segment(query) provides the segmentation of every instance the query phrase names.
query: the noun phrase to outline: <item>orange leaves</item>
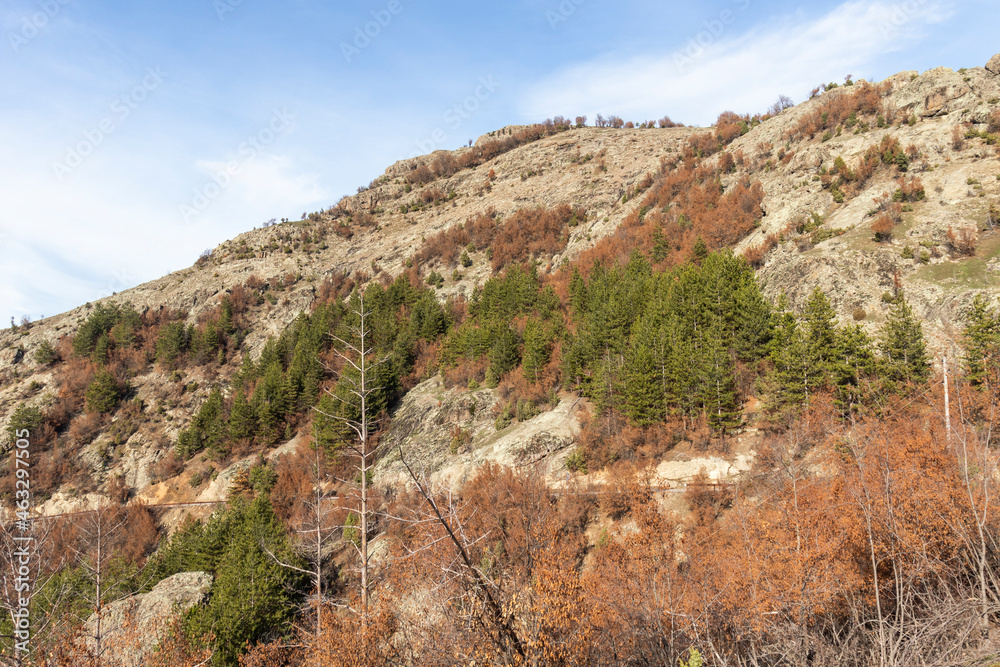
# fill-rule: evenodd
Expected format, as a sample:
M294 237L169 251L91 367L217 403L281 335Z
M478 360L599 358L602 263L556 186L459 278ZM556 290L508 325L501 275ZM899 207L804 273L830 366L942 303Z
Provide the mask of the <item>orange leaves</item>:
M852 88L849 93L846 89L825 95L815 109L801 118L797 124L788 134L790 139L805 137L811 138L820 131L832 129L843 123L850 127L857 122L859 116L873 116L883 111L882 97L889 92L888 84L876 85L863 82Z

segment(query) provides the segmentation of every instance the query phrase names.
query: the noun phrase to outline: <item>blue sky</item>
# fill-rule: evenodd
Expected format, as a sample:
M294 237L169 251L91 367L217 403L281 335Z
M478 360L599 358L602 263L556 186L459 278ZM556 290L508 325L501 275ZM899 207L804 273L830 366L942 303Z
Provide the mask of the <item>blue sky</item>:
M502 125L543 120L546 116L613 113L633 121L670 115L675 121L708 126L720 111L762 112L781 93L801 102L816 84L845 77L881 79L900 70L980 66L999 50L1000 8L991 0L906 0L899 2L792 2L748 0L606 2L599 0L519 0L503 3L431 2L416 0L339 1L181 0L172 3L63 0L5 0L0 11L0 318L51 315L190 265L202 251L272 218L292 217L330 205L375 178L392 162L437 148L453 148Z

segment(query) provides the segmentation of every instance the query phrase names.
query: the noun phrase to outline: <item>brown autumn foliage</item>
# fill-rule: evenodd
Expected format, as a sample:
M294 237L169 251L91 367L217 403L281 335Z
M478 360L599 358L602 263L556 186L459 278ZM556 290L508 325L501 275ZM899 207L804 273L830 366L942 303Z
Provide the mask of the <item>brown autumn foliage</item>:
M626 218L614 233L602 239L580 256L577 265L581 272L587 273L596 261L606 265L624 263L637 248L662 266L667 267L689 260L698 237L702 239L709 251L731 246L753 230L764 213L761 207L765 195L760 182L741 176L727 188L722 188L715 168L705 165L695 165L695 160L685 160L680 165L667 163L644 197L641 208ZM556 281L567 280L570 272L564 270Z
M715 124L716 132L719 142L723 145L727 145L742 135L742 128L748 123L749 118L742 116L731 111L724 111L718 117Z
M507 265L542 256L555 254L563 249L568 241L567 227L586 221L586 213L581 209L572 207L567 204L561 204L553 208L540 207L520 209L506 219L498 220L496 214L492 211L468 220L465 224L452 227L429 237L413 257L414 264L422 264L438 258L448 269L456 267L462 251L471 244L475 251L483 251L489 248L492 252L491 264L494 271L500 270Z
M978 239L978 235L975 229L968 227L961 227L956 230L949 226L946 232L946 236L949 249L960 255L968 257L974 256Z
M874 116L884 111L882 99L889 91L888 84L873 84L864 82L848 89L844 88L825 94L817 108L802 117L788 135L788 139L812 138L818 133L833 129L847 121L852 116Z
M756 245L747 247L743 252L743 256L751 267L760 268L763 266L767 253L778 245L778 240L775 235L769 234L761 243Z
M960 151L964 149L965 145L965 132L962 125L957 125L953 127L951 138L952 148L956 151Z

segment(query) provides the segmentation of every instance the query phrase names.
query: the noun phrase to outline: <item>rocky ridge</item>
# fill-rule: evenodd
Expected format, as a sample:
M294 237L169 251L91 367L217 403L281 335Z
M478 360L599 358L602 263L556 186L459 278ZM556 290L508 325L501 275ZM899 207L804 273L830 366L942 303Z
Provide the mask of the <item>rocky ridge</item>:
M830 97L849 93L849 86L832 90L780 113L733 142L726 150L745 154L749 174L764 185L766 214L759 227L736 247L743 252L775 236L779 245L767 254L759 273L771 297L785 293L792 304L800 304L816 285L828 293L840 315L877 327L887 309L883 295L902 285L938 350L953 345L962 310L977 292L993 293L1000 254L1000 238L988 219L990 207L1000 202L1000 164L996 147L974 138L955 146L953 128L981 130L1000 106L1000 54L982 68L899 73L884 82L890 89L884 101L897 122L864 132L790 141L789 129ZM428 236L490 210L506 216L523 207L566 203L586 209L588 220L572 230L565 250L543 260L541 271L553 270L609 234L639 205L640 198L623 201L625 193L679 152L698 128L616 129L590 127L570 130L527 143L482 164L421 185L407 183L407 174L434 161L438 154L397 162L364 190L337 203L338 213L319 212L310 219L251 230L215 248L210 257L189 268L108 297L103 302L132 303L138 310L170 308L187 311L189 323L218 304L223 295L252 276L265 280L285 278L273 301L256 307L241 355L256 355L268 337L277 335L300 311L308 310L323 279L333 273L392 277L406 270L407 260ZM387 440L421 444L413 454L422 468L443 480L460 479L483 460L496 460L515 465L543 462L555 477L579 427L577 396L563 395L553 410L496 431L491 407L498 400L492 390L446 390L433 377L410 392L396 412ZM225 386L241 359L237 358L215 372L193 371L183 381L202 388L182 393L155 423L145 424L120 447L111 463L98 453L108 442L102 433L80 452L101 484L118 472L141 497L161 502L222 499L234 468L218 472L213 482L194 489L186 481L193 469L154 485L149 470L164 455L213 384ZM830 166L839 155L850 165L887 133L920 152L907 174L921 177L927 196L905 212L889 243L876 243L871 237L869 213L875 198L896 188L895 174L879 173L857 195L839 204L817 178L818 169ZM53 398L53 370L33 361L39 344L73 334L94 305L88 304L24 328L0 331L0 426L20 402L43 405ZM468 294L489 277L492 268L483 253L475 253L460 280L446 282L439 295ZM177 380L157 369L133 380L136 396L150 406ZM974 257L958 256L947 247L947 230L974 228L979 243ZM76 497L69 488L51 498L42 511L52 514L93 504L94 497ZM815 243L793 228L815 212L830 237ZM368 221L345 236L335 233L345 214ZM402 469L390 456L379 471L384 480L399 479ZM446 198L410 211L403 209L434 189ZM710 468L723 476L746 464L733 461ZM322 228L332 231L321 242L301 240ZM741 175L723 176L722 186L730 189ZM902 257L907 246L916 251L911 259Z

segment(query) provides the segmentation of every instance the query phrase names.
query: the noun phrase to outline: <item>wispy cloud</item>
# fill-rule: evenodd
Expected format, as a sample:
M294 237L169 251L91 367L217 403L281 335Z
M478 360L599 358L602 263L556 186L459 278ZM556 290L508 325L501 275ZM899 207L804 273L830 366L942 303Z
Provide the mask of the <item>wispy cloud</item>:
M668 52L624 60L602 59L574 65L540 81L526 92L521 112L528 117L543 117L555 113L608 112L639 121L669 113L675 120L708 125L721 110L763 111L780 92L799 96L821 82L839 79L849 73L862 78L879 56L910 46L925 34L929 25L945 21L953 11L946 0L910 0L898 3L853 1L842 4L824 16L810 19L801 12L756 24L748 0L735 0L729 14L693 26L688 42Z

